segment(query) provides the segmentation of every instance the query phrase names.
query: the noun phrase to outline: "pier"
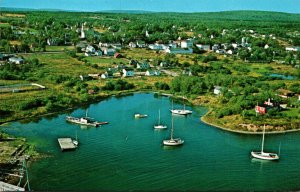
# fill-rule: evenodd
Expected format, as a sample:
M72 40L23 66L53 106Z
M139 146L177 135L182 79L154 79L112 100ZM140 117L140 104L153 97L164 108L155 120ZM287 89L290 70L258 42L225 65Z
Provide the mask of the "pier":
M62 151L69 150L74 150L77 146L74 144L72 139L70 138L58 138L58 140L60 147Z

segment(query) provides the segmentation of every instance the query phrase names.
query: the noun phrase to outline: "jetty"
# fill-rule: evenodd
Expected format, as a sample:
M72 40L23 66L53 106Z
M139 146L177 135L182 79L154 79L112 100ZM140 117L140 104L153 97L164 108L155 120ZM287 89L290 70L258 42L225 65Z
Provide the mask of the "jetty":
M76 146L71 138L58 138L58 140L60 147L62 151L69 150L73 150L77 148L77 146Z

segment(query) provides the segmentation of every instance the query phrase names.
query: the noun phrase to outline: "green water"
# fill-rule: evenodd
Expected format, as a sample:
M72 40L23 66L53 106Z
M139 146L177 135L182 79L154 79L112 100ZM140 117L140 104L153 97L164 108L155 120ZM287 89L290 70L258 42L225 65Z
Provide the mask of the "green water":
M114 97L89 106L89 116L101 121L109 121L110 124L96 128L86 128L67 123L64 119L66 115L81 116L85 115L85 109L78 109L69 114L65 114L49 118L44 118L37 122L24 123L14 122L0 130L16 135L25 136L30 142L35 143L39 150L52 156L31 164L29 171L31 188L35 190L98 190L120 191L129 190L206 190L224 190L228 191L235 190L300 190L300 133L295 133L276 135L266 135L265 149L276 153L281 142L281 158L279 162L269 162L250 160L250 150L260 148L261 136L235 134L226 132L204 124L199 119L207 110L203 108L186 106L193 110L193 114L186 117L174 116L174 135L186 140L182 147L162 147L162 140L168 137L171 125L171 117L169 109L173 106L169 97L157 97L152 94L136 94L118 98ZM78 150L67 152L61 152L56 138L66 136L75 138L77 132L80 143ZM157 131L152 128L157 121L159 108L161 112L161 120L168 125L168 130ZM148 118L134 119L134 113L148 114ZM174 102L174 108L182 108L182 104Z

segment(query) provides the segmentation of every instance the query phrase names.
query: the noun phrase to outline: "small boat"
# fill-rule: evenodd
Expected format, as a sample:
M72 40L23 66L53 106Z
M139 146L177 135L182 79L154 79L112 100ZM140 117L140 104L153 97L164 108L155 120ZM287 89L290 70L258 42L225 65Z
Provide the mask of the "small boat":
M76 140L72 140L72 142L77 148L79 144L77 133L77 130L76 133Z
M279 155L275 153L268 153L263 151L264 149L264 140L265 130L265 126L264 124L264 129L263 133L262 142L261 151L257 152L253 151L251 152L251 156L258 159L267 160L277 160L279 159Z
M172 117L172 126L170 135L170 139L164 140L163 139L163 144L167 146L175 146L182 145L184 142L185 141L180 138L175 138L174 140L173 135L174 130L173 121L173 115Z
M144 118L148 116L149 115L143 114L135 114L134 117L137 118Z
M81 125L92 126L97 127L101 125L108 124L108 122L101 122L95 121L88 117L87 116L87 110L86 112L86 116L84 117L78 118L70 116L68 116L66 117L66 121L73 123L79 124Z
M159 115L158 124L153 127L156 129L165 129L168 127L165 125L160 124L160 109L159 111Z
M185 105L184 103L184 108L182 109L173 109L173 100L172 103L172 109L170 111L173 113L171 114L184 115L192 114L192 111L190 110L185 109Z

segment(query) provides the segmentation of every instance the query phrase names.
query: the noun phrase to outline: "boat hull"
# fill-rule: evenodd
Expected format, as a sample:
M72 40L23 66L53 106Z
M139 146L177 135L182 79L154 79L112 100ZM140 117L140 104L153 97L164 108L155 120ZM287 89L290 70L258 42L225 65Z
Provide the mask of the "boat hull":
M178 146L183 144L184 142L185 141L179 138L176 139L164 140L163 139L163 144L167 146Z
M192 111L188 110L184 110L175 109L173 110L169 110L173 113L171 114L184 115L192 114Z
M167 126L165 125L155 125L154 128L157 129L167 129Z
M251 154L252 157L259 159L272 161L277 160L279 160L279 156L275 153L270 153L260 152L256 152L252 151Z
M135 116L133 117L138 118L145 118L149 115L143 114L135 114Z

